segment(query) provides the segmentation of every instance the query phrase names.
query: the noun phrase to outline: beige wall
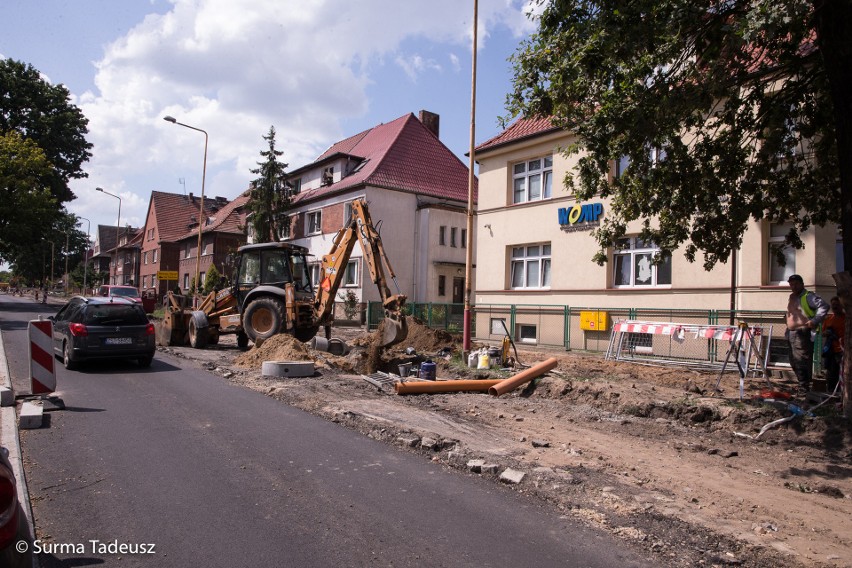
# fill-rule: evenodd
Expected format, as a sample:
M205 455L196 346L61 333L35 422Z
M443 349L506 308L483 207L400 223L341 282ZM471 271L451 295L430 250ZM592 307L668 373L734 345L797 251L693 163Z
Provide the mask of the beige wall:
M591 260L599 248L589 231L569 232L561 230L558 220L558 209L574 207L576 201L561 184L565 174L576 164L577 156L567 159L559 154L558 149L572 142L571 138L555 133L477 154L479 166L479 205L475 223L477 230L476 263L478 275L475 292L475 305L520 304L585 307L728 310L731 305L732 266L736 264L737 290L735 308L742 310L784 310L789 287L769 282L769 223L764 220L751 222L735 259L719 264L710 272L704 270L701 256L693 263L688 262L682 252L675 251L672 258L672 286L628 289L612 287L613 261L600 267ZM827 298L834 294L835 250L836 228L814 228L803 235L805 248L796 252L796 271L803 276L806 286ZM509 278L511 246L550 242L552 258L551 288L536 290L511 290ZM512 206L512 164L553 153L553 198ZM602 203L604 218L610 209L608 200L594 199L585 203ZM628 234L638 234L640 221L629 226ZM477 320L477 334L488 319Z

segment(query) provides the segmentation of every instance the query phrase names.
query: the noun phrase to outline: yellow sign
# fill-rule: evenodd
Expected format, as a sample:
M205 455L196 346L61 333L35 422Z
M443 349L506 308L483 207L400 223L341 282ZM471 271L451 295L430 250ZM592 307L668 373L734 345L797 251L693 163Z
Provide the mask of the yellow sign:
M157 271L157 280L178 280L178 271Z

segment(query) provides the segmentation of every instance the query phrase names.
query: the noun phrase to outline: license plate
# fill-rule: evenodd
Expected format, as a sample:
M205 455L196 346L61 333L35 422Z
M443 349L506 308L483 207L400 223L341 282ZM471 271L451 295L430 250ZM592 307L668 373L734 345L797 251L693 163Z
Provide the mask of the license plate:
M116 338L105 338L105 345L127 345L132 343L132 338L128 337L120 337Z

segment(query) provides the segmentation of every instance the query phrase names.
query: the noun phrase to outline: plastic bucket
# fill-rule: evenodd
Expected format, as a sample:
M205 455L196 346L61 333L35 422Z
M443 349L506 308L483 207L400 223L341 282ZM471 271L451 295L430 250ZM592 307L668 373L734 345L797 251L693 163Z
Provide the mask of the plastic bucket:
M420 367L420 380L436 380L436 363L431 361L427 361L422 363Z

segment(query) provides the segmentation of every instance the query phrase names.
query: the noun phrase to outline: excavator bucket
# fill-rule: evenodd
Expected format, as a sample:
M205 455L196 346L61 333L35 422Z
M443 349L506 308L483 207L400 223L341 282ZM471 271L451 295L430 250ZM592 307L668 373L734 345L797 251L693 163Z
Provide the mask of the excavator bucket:
M408 332L407 321L404 315L385 317L382 321L382 340L381 347L387 347L396 344L404 340L407 336Z

